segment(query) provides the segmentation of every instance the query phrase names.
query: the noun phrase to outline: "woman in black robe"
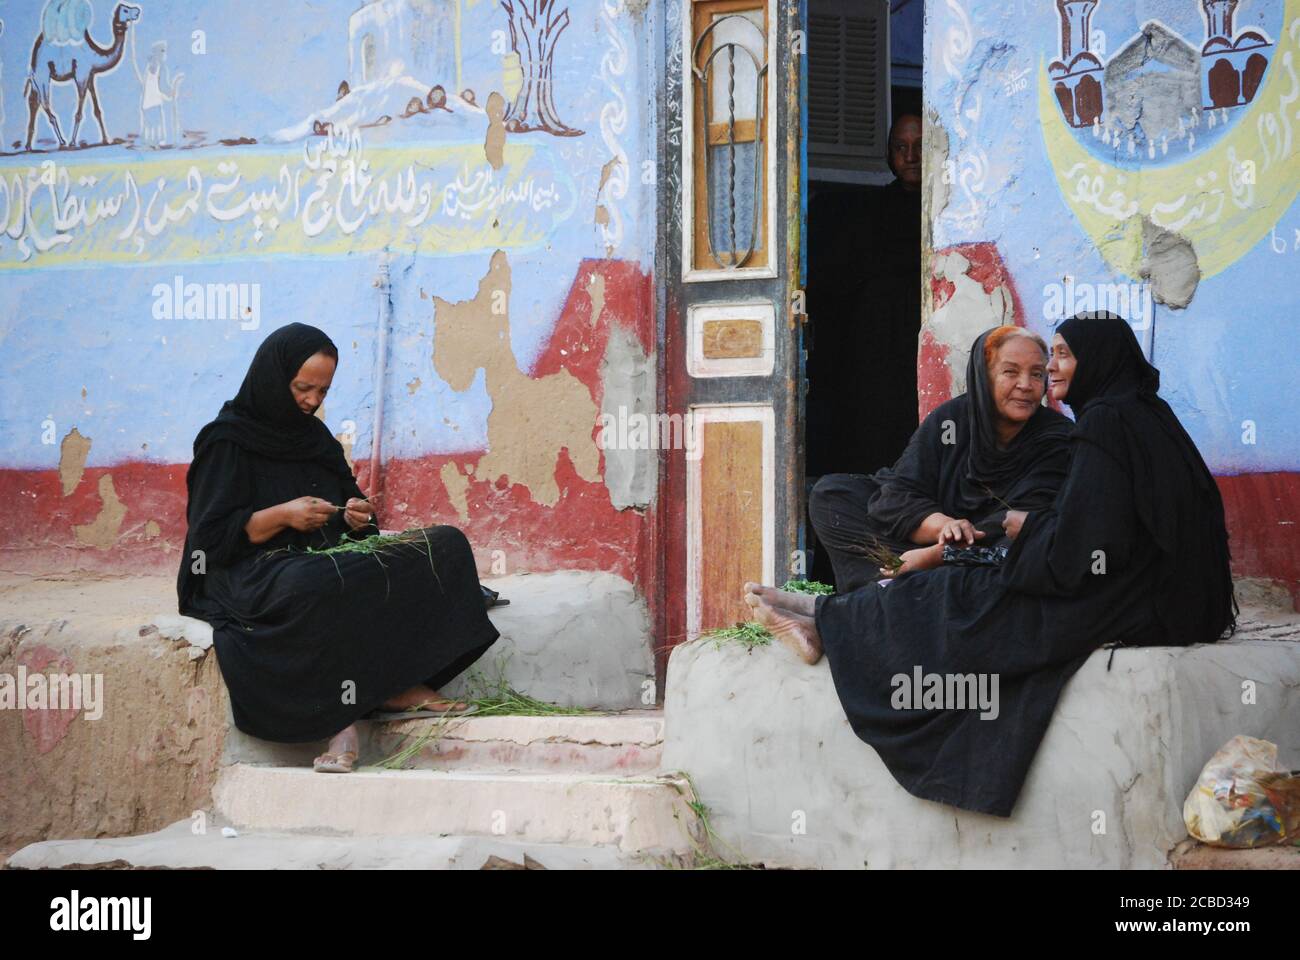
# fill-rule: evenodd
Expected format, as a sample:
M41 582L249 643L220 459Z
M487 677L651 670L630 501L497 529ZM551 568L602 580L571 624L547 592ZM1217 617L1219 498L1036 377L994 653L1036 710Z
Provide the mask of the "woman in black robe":
M1067 320L1055 336L1049 374L1053 397L1070 405L1077 418L1068 477L1051 509L1009 512L1003 525L1015 543L1002 567L943 566L842 595L814 598L762 588L746 595L761 621L809 663L826 653L840 701L856 734L875 749L899 784L918 797L992 815L1009 816L1064 685L1094 650L1103 645L1183 645L1213 642L1235 627L1235 609L1222 501L1213 477L1171 409L1158 395L1159 372L1146 361L1127 321L1109 315ZM995 694L993 708L921 703L920 691L895 699L919 670L923 675L984 679Z
M819 541L831 557L838 592L846 593L880 579L880 555L885 552L902 557L904 572L938 565L945 544L961 541L992 547L1004 537L1002 522L1009 507L1035 511L1050 504L1066 475L1070 419L1041 404L1045 391L1046 345L1035 335L1020 327L1002 326L982 333L973 344L967 369L967 391L937 407L918 427L897 463L872 475L834 474L822 477L809 497L809 515Z
M306 553L379 533L371 508L349 468L341 446L315 414L329 388L339 356L333 342L317 328L295 322L275 331L259 346L237 395L197 435L188 475L187 537L178 577L179 612L212 623L216 651L238 729L257 738L290 743L333 739L315 767L324 772L349 772L357 754L356 720L377 708L401 710L420 705L443 711L465 707L442 697L437 690L477 660L500 635L487 618L470 544L457 528L437 525L418 532L412 543L386 547L382 555Z

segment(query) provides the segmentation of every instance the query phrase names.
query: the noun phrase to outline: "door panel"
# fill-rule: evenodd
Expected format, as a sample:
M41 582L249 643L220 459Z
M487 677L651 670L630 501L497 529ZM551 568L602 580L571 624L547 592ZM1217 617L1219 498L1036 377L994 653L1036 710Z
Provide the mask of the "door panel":
M663 162L665 176L660 193L663 249L657 266L663 278L664 398L668 410L687 417L688 451L670 451L665 459L661 518L664 553L664 625L668 645L750 617L740 593L746 579L778 584L801 570L803 498L802 409L803 379L801 261L803 166L801 90L803 0L670 0Z

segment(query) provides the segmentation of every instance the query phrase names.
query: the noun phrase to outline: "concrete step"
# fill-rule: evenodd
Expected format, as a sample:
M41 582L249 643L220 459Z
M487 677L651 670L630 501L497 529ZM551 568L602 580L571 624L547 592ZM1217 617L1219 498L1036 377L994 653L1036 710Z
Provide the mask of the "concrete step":
M676 776L614 777L568 773L510 773L469 769L435 770L384 770L363 767L347 775L320 774L304 767L265 767L237 764L224 768L213 792L213 812L223 821L254 831L330 832L352 836L492 837L508 842L609 846L625 854L686 855L695 847L696 818L688 803L693 797L688 781Z
M568 716L478 716L371 723L362 751L362 763L375 764L404 750L419 747L405 762L405 769L473 769L481 771L562 772L577 774L650 774L661 768L664 723L662 710Z
M132 837L46 841L25 846L8 861L7 869L414 869L455 870L522 869L640 869L689 867L691 859L671 854L657 857L624 853L616 847L527 843L495 837L344 836L266 831L238 831L235 837L224 836L219 822L209 821L203 834L195 834L188 818L157 832Z

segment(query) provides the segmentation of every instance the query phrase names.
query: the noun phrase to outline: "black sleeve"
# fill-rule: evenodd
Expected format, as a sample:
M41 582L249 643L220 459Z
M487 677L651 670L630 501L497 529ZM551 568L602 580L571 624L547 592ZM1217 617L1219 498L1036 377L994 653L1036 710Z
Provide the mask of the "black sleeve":
M1085 588L1090 577L1116 574L1126 568L1132 556L1140 528L1134 505L1131 471L1108 452L1085 439L1076 439L1069 474L1054 507L1030 513L1013 545L1004 572L1006 585L1021 592L1047 596L1073 596Z
M232 441L222 440L213 443L190 468L189 512L191 549L203 551L208 562L225 566L256 551L258 546L249 541L245 528L250 518L258 509L254 507L255 483L251 465L241 449Z
M876 475L881 488L868 505L868 516L887 530L891 539L906 542L928 515L943 511L938 501L939 476L942 421L949 418L944 406L934 411L918 426L903 453L892 469L881 471Z

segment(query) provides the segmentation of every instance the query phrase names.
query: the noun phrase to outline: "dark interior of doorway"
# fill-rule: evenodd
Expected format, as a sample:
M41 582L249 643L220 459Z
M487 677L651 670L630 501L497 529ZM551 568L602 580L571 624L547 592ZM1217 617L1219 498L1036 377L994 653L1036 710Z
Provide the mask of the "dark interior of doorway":
M911 206L877 178L875 184L811 179L808 185L806 375L808 379L805 420L805 471L808 491L823 476L832 473L869 473L895 462L918 423L916 352L920 321L920 209L917 197L913 223ZM811 579L833 584L833 572L824 550L819 550L811 523L806 524ZM892 86L891 117L921 113L921 91L917 87Z

